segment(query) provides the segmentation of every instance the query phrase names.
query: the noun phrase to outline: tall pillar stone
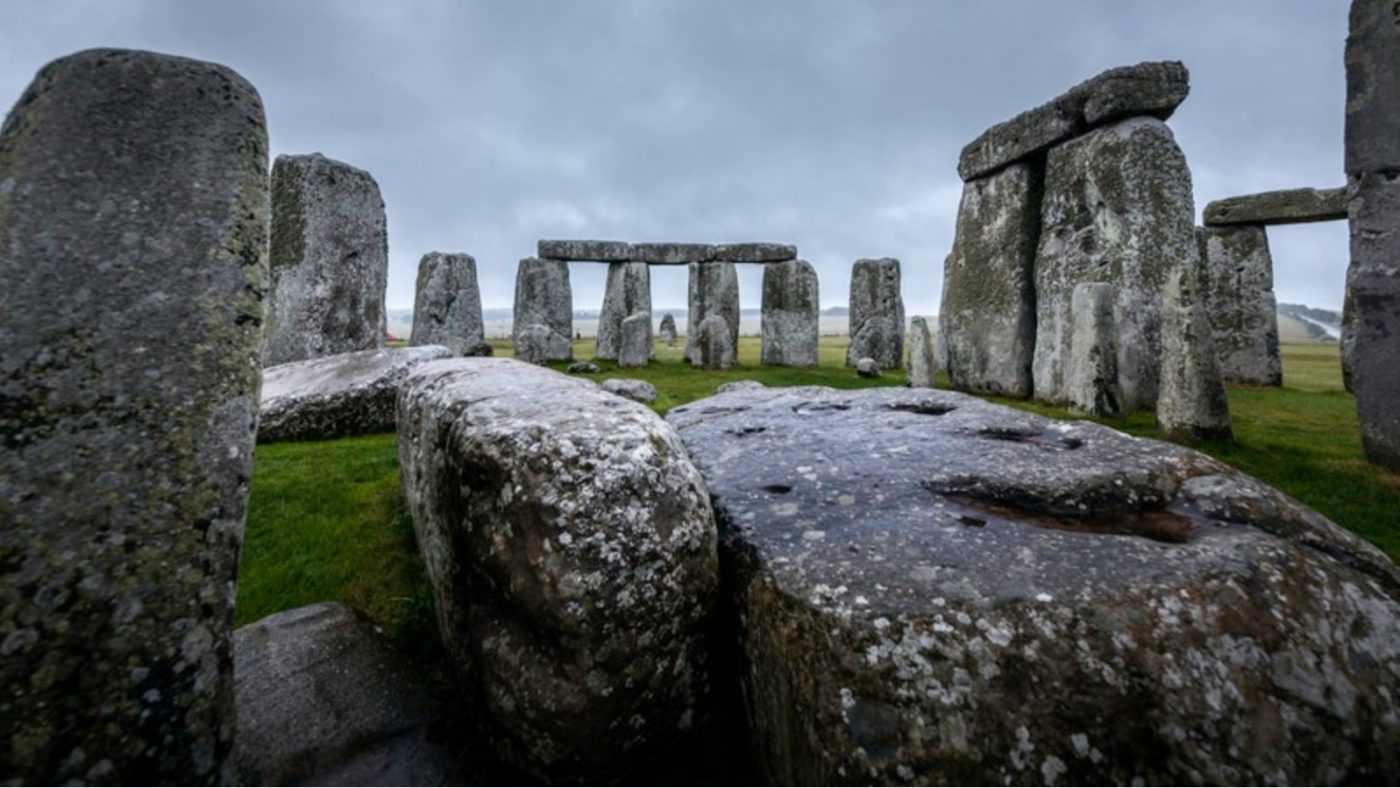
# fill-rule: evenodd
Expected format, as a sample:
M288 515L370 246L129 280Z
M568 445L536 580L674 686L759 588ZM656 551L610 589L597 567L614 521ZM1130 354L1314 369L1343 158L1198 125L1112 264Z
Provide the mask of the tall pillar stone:
M853 368L861 358L871 358L882 369L898 369L902 364L905 316L900 287L901 274L899 260L892 258L858 259L852 269L849 305L849 332L852 340L847 353L846 365Z
M474 354L484 342L484 329L475 260L471 255L429 252L419 262L410 346L438 345L447 347L457 356Z
M909 335L909 360L907 368L907 381L909 386L917 388L935 388L937 367L934 347L926 317L916 316L910 320Z
M261 332L268 281L268 149L262 102L251 84L224 66L154 53L112 49L83 51L45 65L0 128L0 504L0 773L15 784L209 784L230 782L234 732L231 626L258 407Z
M1161 295L1169 274L1182 265L1194 266L1199 254L1194 233L1194 211L1189 168L1167 125L1153 118L1139 117L1104 126L1052 149L1048 157L1042 211L1042 223L1035 266L1037 318L1033 373L1035 398L1052 403L1067 402L1065 380L1072 328L1071 301L1074 288L1082 282L1105 281L1116 288L1114 323L1119 327L1118 369L1125 411L1153 408L1157 400L1161 339Z
M812 366L818 363L820 305L818 276L810 263L803 259L765 265L764 269L761 313L762 363L767 365Z
M1039 227L1043 165L1021 163L964 184L953 251L945 263L943 296L939 314L940 338L946 353L946 367L951 387L969 392L1025 398L1032 396L1032 358L1035 342L1035 297L1034 264Z
M739 295L737 272L733 262L700 262L689 264L688 306L687 331L685 356L693 365L701 365L707 355L703 353L698 343L699 328L706 318L713 315L723 320L729 331L729 341L723 344L737 354L740 318Z
M614 262L609 265L603 304L598 325L595 358L617 361L623 340L622 333L622 322L630 316L639 313L645 314L650 326L651 302L649 265L642 262Z
M1071 411L1078 414L1105 417L1118 416L1121 412L1121 393L1118 381L1117 360L1117 328L1114 322L1113 306L1115 298L1114 287L1105 283L1082 283L1075 287L1072 298L1073 330L1067 381L1067 394Z
M516 357L529 362L541 364L572 359L572 327L573 309L569 269L566 261L535 258L525 258L520 261L517 274L513 314L513 337L516 347Z
M1200 286L1200 272L1181 265L1170 273L1162 304L1162 347L1160 389L1156 415L1159 427L1168 438L1181 441L1230 440L1232 435L1226 390L1219 372L1213 332L1205 313L1205 302Z
M618 366L627 368L644 367L650 362L654 348L651 312L633 313L622 320L620 329L621 339L617 358Z
M1212 328L1222 377L1228 382L1266 386L1282 386L1282 373L1271 257L1265 228L1259 225L1197 227L1200 252L1203 262L1203 295L1206 313Z
M388 257L385 207L376 181L368 172L318 154L278 156L272 170L272 223L270 253L271 284L262 363L267 366L335 354L383 347L387 330L385 309Z

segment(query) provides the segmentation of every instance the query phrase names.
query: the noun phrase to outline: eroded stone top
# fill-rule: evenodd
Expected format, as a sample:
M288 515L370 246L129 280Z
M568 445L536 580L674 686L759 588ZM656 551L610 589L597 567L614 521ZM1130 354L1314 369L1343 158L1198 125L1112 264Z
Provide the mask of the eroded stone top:
M450 349L436 344L412 347L361 351L281 364L264 369L261 402L264 412L282 400L330 396L372 385L384 379L402 376L408 368L424 361L449 358L453 355Z

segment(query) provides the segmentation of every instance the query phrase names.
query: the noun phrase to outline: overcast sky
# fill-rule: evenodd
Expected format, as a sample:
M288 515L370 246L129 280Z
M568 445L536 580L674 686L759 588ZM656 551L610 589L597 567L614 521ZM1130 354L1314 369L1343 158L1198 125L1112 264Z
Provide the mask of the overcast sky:
M261 2L0 0L0 103L11 106L39 66L71 51L100 46L144 48L221 62L247 76L265 101L273 154L319 151L369 170L380 183L389 212L389 307L411 307L417 261L426 250L465 251L476 256L485 307L510 307L516 263L546 237L709 241L770 240L794 243L820 273L823 306L846 304L850 264L859 257L894 256L902 260L904 295L910 314L937 312L943 259L950 249L961 184L955 172L959 149L986 128L1109 67L1147 60L1181 59L1191 72L1191 94L1170 122L1193 170L1196 210L1220 197L1276 188L1341 186L1347 0L1115 2L834 2L600 1L550 2ZM1345 222L1271 229L1278 300L1339 308L1347 255ZM652 269L655 306L685 305L685 268ZM575 308L596 308L601 301L602 267L573 265ZM749 266L740 277L743 307L758 307L760 274Z

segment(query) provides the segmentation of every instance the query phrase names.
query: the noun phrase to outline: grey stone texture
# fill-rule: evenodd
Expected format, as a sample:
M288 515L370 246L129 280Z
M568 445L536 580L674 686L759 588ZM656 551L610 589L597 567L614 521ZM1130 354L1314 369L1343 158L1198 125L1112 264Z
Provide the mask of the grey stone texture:
M1206 299L1201 291L1200 272L1185 266L1171 272L1163 299L1162 312L1162 332L1161 383L1156 415L1158 426L1169 439L1181 441L1230 440L1232 433L1226 389L1219 371L1213 333L1205 312Z
M573 313L572 293L567 261L526 258L520 261L517 272L513 316L513 334L516 357L537 364L572 359ZM539 326L545 329L542 335Z
M1081 283L1073 290L1071 347L1066 380L1067 395L1071 411L1078 414L1105 417L1118 416L1122 411L1117 367L1118 351L1118 333L1114 318L1115 291L1112 285L1105 283Z
M672 314L668 313L663 315L660 321L657 337L669 343L674 343L678 337L676 323Z
M588 381L506 359L454 359L418 365L403 384L399 400L399 457L404 494L433 591L441 636L475 717L486 722L488 735L500 757L539 778L600 784L673 743L695 722L707 703L710 670L707 632L717 592L716 532L709 497L674 429L647 407L607 393Z
M385 206L376 181L368 172L318 154L278 156L272 170L272 216L270 254L271 284L264 337L263 364L268 366L322 356L383 347L386 338L385 289L387 283L388 251Z
M739 243L720 244L713 247L713 259L719 261L766 263L767 262L781 262L797 259L797 249L795 245L767 242L745 242Z
M733 263L694 263L689 266L688 295L688 325L685 354L692 364L704 365L697 360L700 353L697 345L700 326L706 318L713 315L722 319L728 328L730 349L737 349L740 323L739 293L737 272Z
M234 634L234 667L238 717L237 764L242 785L441 785L457 783L464 776L448 749L429 738L431 727L443 724L430 699L432 691L422 670L405 659L368 621L340 603L319 603L274 614L238 629Z
M1344 390L1354 394L1352 379L1351 366L1352 355L1355 345L1355 317L1353 291L1353 274L1356 268L1349 264L1347 273L1342 314L1342 321L1340 333L1340 353Z
M1119 329L1118 369L1125 413L1155 407L1161 349L1161 295L1169 273L1180 266L1195 266L1199 256L1194 230L1191 178L1184 156L1164 122L1150 118L1134 118L1093 131L1054 149L1049 153L1042 210L1042 226L1035 264L1037 319L1033 372L1035 398L1052 403L1066 403L1065 375L1072 327L1071 300L1074 287L1083 282L1103 281L1113 285L1117 293L1114 320Z
M858 376L864 378L877 378L881 377L880 365L873 359L869 357L862 357L856 362L855 367Z
M764 365L811 366L818 364L818 345L820 330L820 308L818 275L811 264L804 260L790 260L765 266L762 284L761 329L761 360Z
M570 374L591 374L600 372L601 368L597 365L593 363L580 361L569 364L566 371Z
M628 262L609 264L603 302L599 318L595 357L606 360L617 360L622 344L622 323L625 318L638 313L645 314L649 325L651 310L650 268L646 263Z
M766 385L756 380L746 379L744 380L732 381L718 386L715 391L716 394L721 394L733 391L737 391L766 388Z
M1400 768L1400 697L1394 690L1400 655L1400 571L1383 553L1286 496L1202 454L1085 422L1063 423L952 392L888 387L849 391L811 387L738 390L672 409L669 415L706 482L719 522L725 616L734 622L751 741L765 781L771 784L1127 784L1359 783L1385 781Z
M990 128L962 150L958 167L959 175L966 181L990 174L1009 164L1037 158L1051 147L1103 125L1131 117L1148 116L1166 120L1189 93L1189 74L1179 61L1142 63L1108 70L1078 85L1047 103Z
M621 322L621 345L617 359L618 365L625 368L645 367L653 355L654 345L651 312L635 312Z
M231 639L235 585L251 468L268 266L268 145L262 103L255 89L234 71L216 64L139 51L94 48L44 65L0 127L0 552L0 780L16 784L211 784L231 781L234 729Z
M633 261L664 265L682 265L715 261L715 248L712 244L673 242L646 242L632 244L631 258Z
M736 363L737 351L733 332L728 322L718 314L711 314L699 323L695 331L687 336L687 341L690 348L690 364L705 369L728 369Z
M846 359L847 366L854 366L860 358L870 357L883 369L898 369L903 361L903 338L905 327L905 316L900 287L901 273L900 262L895 258L859 259L853 265L850 284L849 313L849 332L851 340Z
M1208 226L1288 224L1340 220L1347 219L1346 188L1340 187L1329 189L1297 188L1226 198L1208 203L1203 212L1203 223Z
M1035 342L1036 319L1034 266L1039 228L1043 166L1015 163L994 174L964 183L953 250L945 262L943 292L939 318L940 341L945 349L944 365L952 388L970 392L1024 398L1033 395L1032 358Z
M539 258L569 261L619 262L626 262L632 258L632 246L628 242L589 240L540 240L537 244L537 254Z
M474 355L473 351L484 344L484 329L475 260L471 255L431 252L421 258L418 270L410 346L437 345L448 347L455 355Z
M618 379L614 378L603 382L600 387L605 391L640 403L647 404L653 402L657 397L657 391L652 384L644 380L628 379Z
M1258 225L1197 228L1200 251L1203 262L1203 303L1214 334L1214 340L1221 376L1228 382L1267 386L1282 386L1282 373L1277 318L1277 306L1273 288L1272 262L1265 228Z
M394 430L397 388L410 368L420 362L451 357L455 354L446 346L427 346L361 351L288 363L264 369L258 425L258 442L329 439Z
M937 367L933 342L926 318L918 315L911 319L908 334L909 358L907 369L907 380L910 387L925 388L935 388Z

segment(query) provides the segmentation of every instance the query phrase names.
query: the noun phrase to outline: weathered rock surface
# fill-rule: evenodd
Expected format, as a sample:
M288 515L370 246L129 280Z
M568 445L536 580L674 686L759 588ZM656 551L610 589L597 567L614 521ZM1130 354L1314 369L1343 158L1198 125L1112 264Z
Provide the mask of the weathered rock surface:
M1340 335L1340 356L1344 389L1350 393L1354 393L1351 372L1351 359L1355 344L1355 323L1354 300L1352 293L1352 278L1355 267L1349 264L1345 287Z
M628 242L589 240L540 240L537 244L537 254L539 258L569 261L625 262L632 259L632 246Z
M721 394L733 391L741 391L745 390L767 388L764 384L756 380L745 379L745 380L732 381L721 385L715 389L715 394Z
M705 369L726 369L734 365L736 361L737 351L729 323L718 314L711 314L699 323L694 333L687 336L687 342L691 346L690 359L692 365Z
M1393 110L1400 92L1400 75L1394 67L1400 48L1400 30L1396 30L1393 5L1381 0L1353 0L1350 6L1348 39L1344 57L1347 79L1344 170L1349 176L1365 173L1380 173L1400 168L1400 118ZM1355 198L1349 177L1349 200Z
M397 388L410 368L421 362L451 357L453 353L447 346L429 346L362 351L277 365L264 369L258 425L258 438L260 442L326 439L394 430Z
M625 263L613 263L609 266L603 302L599 317L595 357L606 360L617 360L622 344L622 322L629 316L640 313L645 314L649 325L651 309L651 290L649 266L644 263L629 262Z
M649 242L632 244L631 260L653 264L678 265L707 262L715 260L715 247L711 244L667 242Z
M590 362L574 362L567 367L568 374L588 374L597 373L601 371L599 366Z
M1124 412L1153 408L1156 403L1161 346L1161 296L1168 274L1177 267L1196 264L1199 254L1195 238L1190 174L1184 157L1165 123L1149 118L1135 118L1096 130L1050 151L1042 207L1042 227L1035 266L1037 319L1033 372L1035 398L1052 403L1066 402L1065 375L1072 327L1071 300L1074 287L1082 282L1105 281L1117 291L1114 320L1119 330L1118 369Z
M1230 440L1232 433L1226 391L1218 366L1213 333L1205 313L1205 302L1197 272L1183 266L1170 274L1163 302L1163 348L1161 362L1161 385L1157 408L1157 423L1166 436L1174 440Z
M1047 103L990 128L963 149L958 166L960 176L966 181L987 175L1009 164L1033 158L1055 145L1085 133L1096 127L1135 116L1150 116L1166 121L1189 93L1189 74L1179 61L1142 63L1108 70L1078 85Z
M637 312L624 319L621 324L621 345L617 360L620 367L627 368L643 367L648 364L653 354L654 344L652 332L651 312Z
M1034 350L1036 321L1034 264L1039 229L1043 166L1015 163L1000 172L968 182L963 187L953 252L945 262L942 302L939 315L940 339L946 351L945 365L952 388L971 392L1025 398L1032 396L1032 355Z
M818 364L818 345L820 330L819 282L814 268L806 260L790 260L765 266L763 273L761 319L761 360L763 364L791 366L811 366Z
M806 388L741 390L674 408L670 415L713 495L727 570L727 618L738 623L741 674L757 756L772 784L906 784L1355 783L1388 779L1400 766L1400 574L1382 553L1278 492L1188 448L1135 439L1093 423L1062 423L951 392L894 387L851 391Z
M866 378L877 378L881 376L880 367L878 363L873 359L869 357L861 357L854 366L859 377Z
M899 260L892 258L858 259L853 266L850 285L849 312L849 332L852 339L847 355L846 366L854 366L861 357L871 357L884 369L898 369L902 363L905 316L900 287L901 273Z
M601 386L604 391L644 404L653 402L657 397L657 392L654 386L647 381L632 379L610 379L603 382Z
M1117 362L1117 328L1114 322L1113 306L1115 299L1114 287L1105 283L1080 283L1072 294L1072 340L1066 385L1070 411L1083 415L1109 417L1121 414L1121 394L1118 383Z
M318 154L278 156L272 170L272 215L270 253L271 284L264 335L263 364L269 366L322 356L383 347L386 335L385 288L387 283L388 251L385 206L376 181L368 172Z
M1282 373L1271 257L1266 232L1261 225L1226 226L1197 229L1200 253L1204 262L1202 295L1213 334L1220 372L1225 381L1253 385L1282 386Z
M566 338L542 324L529 324L516 334L514 342L514 359L537 365L545 365L558 360L567 360L572 357L571 342Z
M238 721L237 763L242 785L439 785L455 783L463 777L448 748L437 742L432 728L440 721L430 702L430 690L419 671L403 659L367 621L339 603L321 603L277 613L236 630L234 660Z
M1331 189L1302 188L1267 192L1222 199L1208 203L1203 212L1203 223L1208 226L1288 224L1347 219L1346 188L1340 187Z
M455 359L422 364L409 374L399 398L399 454L405 495L434 594L442 637L472 704L490 720L490 735L502 757L540 777L600 783L685 733L705 705L710 671L705 633L717 590L715 531L708 495L674 430L645 406L608 394L589 382L504 359Z
M713 247L713 259L719 261L744 262L781 262L797 259L797 249L795 245L766 242L745 242L741 243L720 244Z
M484 344L484 330L475 260L470 255L430 252L422 257L419 264L410 344L414 346L437 345L448 347L455 355L473 355L475 350Z
M722 319L728 328L729 337L728 344L732 349L737 349L739 336L740 314L737 272L733 263L696 263L689 266L688 295L688 325L685 354L692 364L702 365L698 359L699 352L697 346L699 329L706 318L713 315Z
M516 357L534 364L572 359L572 321L573 305L568 265L565 261L525 258L520 261L517 274L513 315L513 333ZM542 327L546 330L542 334L537 327Z
M909 333L909 360L907 368L907 381L910 386L922 388L935 388L937 368L933 343L926 319L921 316L912 317Z
M678 338L676 323L672 314L668 313L661 318L658 331L658 338L673 344Z
M261 100L253 87L234 71L216 64L140 51L84 50L43 67L0 127L0 423L0 780L16 784L227 784L234 733L231 635L234 592L251 468L268 263L268 146Z

